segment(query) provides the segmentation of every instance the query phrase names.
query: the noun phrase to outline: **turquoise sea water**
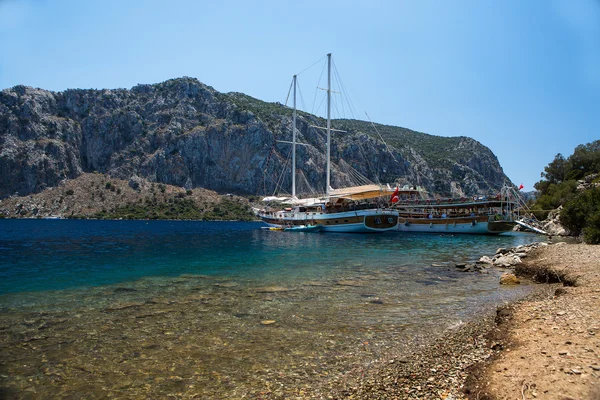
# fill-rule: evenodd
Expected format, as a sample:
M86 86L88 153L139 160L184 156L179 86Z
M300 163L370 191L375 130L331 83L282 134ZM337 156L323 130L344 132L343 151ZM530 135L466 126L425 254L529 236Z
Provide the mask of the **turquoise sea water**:
M526 295L533 285L502 287L497 283L503 270L492 268L479 272L460 272L453 263L475 261L482 255L493 255L498 247L510 247L545 239L536 235L514 233L498 236L407 234L342 234L265 231L260 223L156 221L0 220L0 394L38 393L40 398L164 398L174 393L183 398L320 398L351 370L360 375L374 366L404 355L415 347L478 315L492 312L497 305Z
M431 263L468 261L478 259L482 255L491 255L500 247L508 247L540 240L540 236L515 233L497 236L407 234L396 233L382 234L337 234L280 232L261 229L261 223L224 222L29 220L1 220L0 225L0 296L12 293L72 289L133 281L146 277L173 277L183 274L195 274L233 277L270 283L289 284L299 280L335 278L353 270L405 272L407 280L431 269Z

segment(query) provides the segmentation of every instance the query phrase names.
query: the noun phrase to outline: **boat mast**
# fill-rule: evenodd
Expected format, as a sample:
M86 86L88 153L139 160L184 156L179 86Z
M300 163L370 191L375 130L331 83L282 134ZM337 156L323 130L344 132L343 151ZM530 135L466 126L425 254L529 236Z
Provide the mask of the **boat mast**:
M293 144L292 159L292 198L295 199L296 197L296 118L297 114L296 107L296 89L297 75L293 75L293 124L292 128L293 132L292 146Z
M331 109L331 53L327 53L328 61L328 76L327 99L327 156L326 179L326 196L329 200L330 190L330 160L331 122L331 117L330 113Z

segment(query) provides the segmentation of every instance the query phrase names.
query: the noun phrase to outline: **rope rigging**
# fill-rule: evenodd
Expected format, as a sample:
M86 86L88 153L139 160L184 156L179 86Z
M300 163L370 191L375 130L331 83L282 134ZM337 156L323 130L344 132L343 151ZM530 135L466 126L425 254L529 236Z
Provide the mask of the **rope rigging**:
M348 130L354 136L361 132L357 123L356 108L351 99L348 91L335 63L332 62L331 94L339 94L339 96L332 96L332 119L345 120L343 129ZM336 160L337 169L344 177L337 179L338 183L347 182L353 185L359 185L374 184L371 180L358 171L342 158ZM375 180L377 184L381 185L378 178L379 174L373 163L373 156L369 157L368 151L364 147L369 141L358 135L355 145L365 164L367 174ZM267 173L273 154L278 154L276 147L279 138L287 129L288 121L286 117L282 121L280 132L273 132L273 142L266 160L264 168L264 179L265 193L267 193ZM318 81L313 99L311 114L317 116L327 97L323 95L317 107L317 97L319 92L324 90L319 87L324 75L327 65L326 61L321 68ZM284 176L290 165L291 150L282 165L284 169L276 180L270 177L269 181L275 184L274 193L282 190L282 186L286 180ZM323 57L296 74L296 87L299 94L301 109L306 109L303 93L297 76L303 74L327 58ZM303 170L297 168L296 176L303 192L314 193L314 189L310 184ZM365 112L371 126L375 131L377 135L374 143L381 142L394 161L398 163L396 157L367 113ZM288 106L294 83L292 79L285 100L285 105ZM300 123L307 124L302 115L299 115ZM301 131L296 129L299 134ZM340 132L335 130L331 131Z

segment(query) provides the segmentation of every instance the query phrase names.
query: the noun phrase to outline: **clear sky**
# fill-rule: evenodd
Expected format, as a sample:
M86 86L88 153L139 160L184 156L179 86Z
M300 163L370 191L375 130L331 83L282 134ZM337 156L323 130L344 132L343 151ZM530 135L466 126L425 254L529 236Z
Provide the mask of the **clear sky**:
M600 0L434 0L346 1L111 0L0 0L0 90L20 84L58 91L70 88L130 88L139 83L155 83L182 76L192 76L222 92L238 91L266 101L284 102L292 75L330 52L359 113L366 111L374 122L399 126L440 136L470 136L490 148L498 157L505 172L513 182L530 190L557 153L569 156L577 145L600 139Z

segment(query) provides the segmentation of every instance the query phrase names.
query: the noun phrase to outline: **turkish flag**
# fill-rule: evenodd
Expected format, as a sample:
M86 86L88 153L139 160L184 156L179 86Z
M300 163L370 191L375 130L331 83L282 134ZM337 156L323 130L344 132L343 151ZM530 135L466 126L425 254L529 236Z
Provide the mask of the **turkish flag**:
M520 190L524 188L523 184L520 184L519 189Z
M394 203L398 202L399 200L399 198L398 193L399 195L398 187L396 187L396 188L390 199L391 202Z

